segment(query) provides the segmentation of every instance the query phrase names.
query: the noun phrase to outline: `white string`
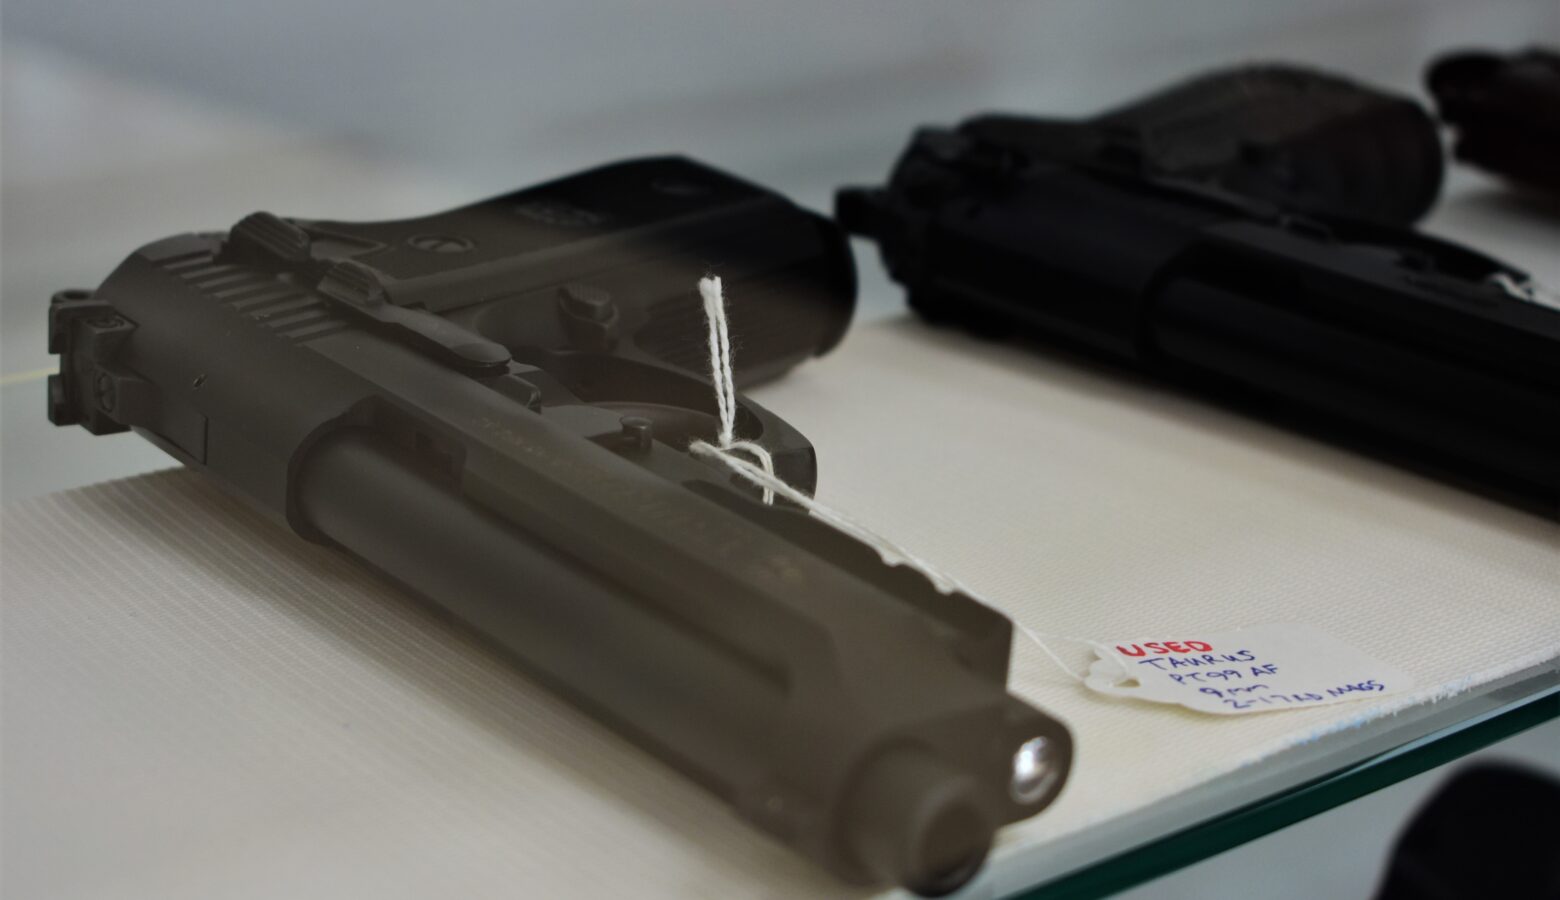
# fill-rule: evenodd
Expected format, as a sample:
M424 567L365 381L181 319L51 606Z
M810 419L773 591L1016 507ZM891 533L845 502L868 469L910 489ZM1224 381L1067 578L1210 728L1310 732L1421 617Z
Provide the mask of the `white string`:
M731 359L731 347L721 279L717 277L704 277L698 283L709 332L708 339L711 362L711 377L715 391L719 421L717 445L713 447L701 440L694 443L713 452L723 459L735 451L744 452L756 458L766 479L754 482L763 489L763 503L772 504L776 491L765 481L780 482L774 473L773 459L768 450L755 442L735 439L736 397Z
M1503 289L1506 293L1518 299L1560 311L1560 294L1531 278L1519 280L1509 273L1500 272L1489 276L1488 281Z
M708 330L708 342L712 369L711 375L716 397L720 422L718 438L720 448L729 447L734 437L735 416L733 399L734 379L730 358L731 354L728 324L724 309L722 282L718 277L704 277L697 284L702 301Z
M747 481L763 489L763 502L772 503L776 494L875 550L885 565L907 567L926 577L940 594L962 593L996 610L1000 608L927 561L843 513L820 502L776 476L771 454L756 442L735 439L736 396L731 360L731 348L721 278L709 276L700 280L698 286L708 324L711 371L720 422L716 445L697 439L690 444L689 452L716 460ZM1041 634L1009 617L1015 627L1045 653L1057 667L1079 681L1086 680L1065 663L1043 640ZM1092 641L1058 635L1046 636L1095 646ZM757 460L757 464L737 454L745 453Z

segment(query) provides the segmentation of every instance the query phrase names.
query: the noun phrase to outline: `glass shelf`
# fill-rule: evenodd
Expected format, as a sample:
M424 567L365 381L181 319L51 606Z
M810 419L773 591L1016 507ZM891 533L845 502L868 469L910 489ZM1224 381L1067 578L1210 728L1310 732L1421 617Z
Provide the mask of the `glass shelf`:
M1433 768L1455 760L1522 731L1560 717L1560 659L1486 685L1467 694L1411 709L1279 754L1259 764L1212 781L1199 790L1158 803L1133 816L1130 824L1107 822L1008 861L1010 877L1019 869L1035 872L1029 886L1006 895L1025 900L1075 900L1107 896L1190 865Z

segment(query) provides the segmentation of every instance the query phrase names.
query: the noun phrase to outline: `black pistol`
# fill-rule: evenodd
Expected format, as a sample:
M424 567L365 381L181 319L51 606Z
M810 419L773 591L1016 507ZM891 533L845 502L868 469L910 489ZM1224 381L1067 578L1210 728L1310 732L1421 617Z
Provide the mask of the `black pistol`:
M1560 193L1560 120L1560 52L1536 48L1506 55L1473 50L1448 54L1433 61L1427 72L1426 85L1435 100L1441 118L1456 134L1453 152L1458 159L1526 185Z
M905 287L911 307L930 320L1087 352L1319 435L1387 457L1550 516L1560 515L1560 305L1520 270L1409 227L1433 202L1443 168L1434 124L1416 104L1308 70L1262 67L1208 76L1093 120L1062 121L983 115L951 129L919 130L882 188L841 190L836 215L849 231L875 238L891 276Z
M697 279L712 271L726 281L738 384L774 377L840 341L854 307L855 275L845 238L833 223L768 191L684 158L625 161L426 218L370 223L295 220L256 212L226 231L157 240L132 254L94 291L62 291L52 299L49 343L62 364L48 386L50 419L101 434L134 429L189 466L207 472L303 536L353 554L465 622L545 684L719 796L755 825L851 882L901 884L928 894L957 888L982 865L996 827L1035 814L1058 794L1071 762L1071 741L1063 725L1007 692L1011 622L964 595L942 596L917 572L885 566L872 550L786 503L771 505L719 464L688 453L690 441L715 439L718 421ZM759 405L739 398L735 430L772 453L777 475L810 494L817 478L814 449L802 435Z

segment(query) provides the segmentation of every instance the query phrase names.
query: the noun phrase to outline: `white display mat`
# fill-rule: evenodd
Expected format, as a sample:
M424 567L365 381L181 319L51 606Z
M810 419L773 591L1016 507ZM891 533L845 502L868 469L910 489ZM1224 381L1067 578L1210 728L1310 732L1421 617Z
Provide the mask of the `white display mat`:
M3 644L5 885L19 897L78 898L704 896L848 896L852 894L656 762L541 689L379 577L266 521L192 473L173 471L22 501L3 516ZM1416 677L1413 694L1307 710L1227 718L1091 695L1022 644L1014 660L1013 689L1067 721L1078 742L1072 782L1052 809L1004 832L976 897L1019 887L1002 877L1039 846L1119 818L1284 749L1560 657L1560 526L1286 432L1091 369L903 321L862 325L835 352L754 393L820 448L820 497L928 557L1037 630L1102 639L1308 621Z

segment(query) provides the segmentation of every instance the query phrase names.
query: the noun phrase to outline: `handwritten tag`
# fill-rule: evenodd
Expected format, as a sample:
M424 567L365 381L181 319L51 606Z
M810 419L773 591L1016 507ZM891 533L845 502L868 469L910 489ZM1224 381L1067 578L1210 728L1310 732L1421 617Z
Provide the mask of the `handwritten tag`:
M1303 708L1373 698L1400 692L1412 686L1412 677L1307 624L1278 624L1194 636L1176 640L1134 640L1095 645L1096 656L1085 683L1091 689L1104 694L1179 705L1201 712L1230 715Z

